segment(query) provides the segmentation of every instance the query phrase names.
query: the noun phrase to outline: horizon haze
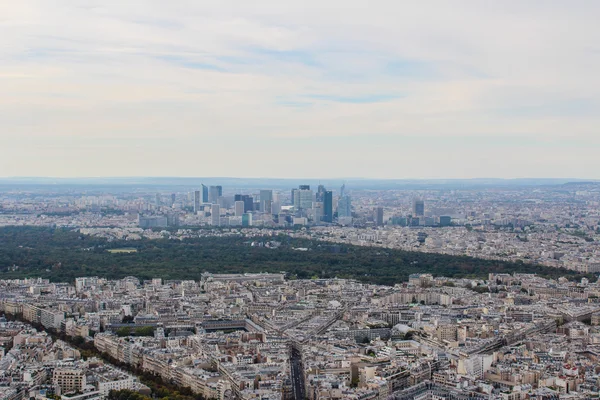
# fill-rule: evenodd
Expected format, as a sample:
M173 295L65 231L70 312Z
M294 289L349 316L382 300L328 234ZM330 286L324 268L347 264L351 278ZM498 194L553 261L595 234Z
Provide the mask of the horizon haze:
M370 179L460 179L487 176L498 178L599 178L600 81L595 76L600 67L599 2L585 1L423 2L356 1L252 2L145 1L141 6L126 3L25 0L0 4L0 84L4 90L0 103L0 177L50 176L55 177L102 176L269 176L280 178L358 176Z

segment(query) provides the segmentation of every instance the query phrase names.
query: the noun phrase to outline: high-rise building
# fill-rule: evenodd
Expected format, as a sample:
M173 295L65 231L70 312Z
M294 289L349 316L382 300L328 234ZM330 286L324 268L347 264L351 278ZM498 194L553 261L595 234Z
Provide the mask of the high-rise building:
M203 204L209 203L208 199L209 197L209 191L207 186L203 184L201 185L202 191L202 200L201 200Z
M274 200L272 204L271 205L271 212L273 215L277 215L280 214L281 210L281 205L279 201L280 200Z
M220 206L217 204L212 204L211 209L211 225L216 226L220 226Z
M290 201L291 205L295 205L296 191L299 190L295 188L291 190L291 197Z
M340 193L339 197L341 198L344 197L345 193L345 184L342 184L341 188L340 189Z
M339 198L337 211L338 209L338 218L345 217L350 217L352 216L351 207L351 197L348 195L346 195Z
M298 190L293 191L294 195L293 204L296 209L300 209L307 210L312 208L312 204L314 200L314 195L312 190L310 190L310 185L300 185Z
M254 200L252 196L246 195L236 194L234 197L234 201L243 201L244 203L244 213L253 212L254 210Z
M273 201L273 191L271 190L260 190L259 199L260 206L260 211L264 213L271 213L271 205Z
M218 198L222 195L222 187L220 186L211 186L209 187L208 198L208 202L212 204L216 204L218 202Z
M194 194L194 213L198 213L200 211L201 203L201 192L199 191L195 191Z
M235 201L235 216L242 216L244 213L244 205L245 207L244 201L240 201L242 200L238 201Z
M176 200L176 195L177 194L173 193L171 195L171 207L175 204Z
M332 191L325 191L323 195L323 221L325 222L329 222L329 223L333 222L333 195Z
M273 201L271 200L266 200L262 202L261 203L261 209L263 213L268 214L272 214L272 209Z
M424 201L420 199L414 199L413 202L413 212L414 216L424 216L425 212L425 208Z
M383 226L384 218L384 211L383 207L379 206L380 207L376 207L374 211L374 219L377 226Z
M312 205L313 221L318 222L323 220L324 216L324 212L323 203L321 202L316 202L316 201L312 203Z
M325 189L324 185L319 185L318 188L315 199L318 202L324 202L324 194L326 191L326 187Z

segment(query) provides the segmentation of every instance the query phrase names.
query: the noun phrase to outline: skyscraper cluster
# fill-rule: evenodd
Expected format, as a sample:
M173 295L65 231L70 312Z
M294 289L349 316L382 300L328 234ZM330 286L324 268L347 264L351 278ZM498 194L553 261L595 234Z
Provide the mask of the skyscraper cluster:
M334 192L328 189L323 185L319 185L316 192L308 185L300 185L292 190L288 202L287 196L281 197L283 193L269 189L262 189L252 194L234 193L224 194L222 186L218 185L207 186L203 184L198 189L188 193L187 200L183 197L172 196L170 207L174 209L186 210L194 216L188 222L192 224L208 224L214 226L250 226L253 222L269 226L278 225L283 226L317 224L328 224L336 222L342 225L352 225L352 206L350 196L346 194L345 185L340 188L339 195L334 197ZM156 194L156 209L160 209L163 204ZM162 226L161 220L152 222L156 228Z

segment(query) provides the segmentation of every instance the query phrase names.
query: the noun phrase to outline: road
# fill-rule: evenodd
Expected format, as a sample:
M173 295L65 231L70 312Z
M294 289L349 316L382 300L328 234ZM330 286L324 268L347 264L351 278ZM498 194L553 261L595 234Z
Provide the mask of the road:
M306 398L304 377L301 354L299 350L292 346L290 357L291 372L291 376L293 388L293 394L295 400L303 400Z

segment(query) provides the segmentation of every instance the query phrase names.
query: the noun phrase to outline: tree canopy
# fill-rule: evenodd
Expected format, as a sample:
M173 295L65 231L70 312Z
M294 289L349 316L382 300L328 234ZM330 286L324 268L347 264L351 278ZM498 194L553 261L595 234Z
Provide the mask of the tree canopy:
M102 238L83 235L74 230L31 227L2 227L0 231L0 278L9 279L28 277L48 278L54 281L73 281L76 276L95 276L118 279L128 276L136 276L141 279L160 277L166 279L200 279L201 272L226 273L269 272L286 272L291 278L308 279L312 277L329 278L352 278L371 283L391 285L408 280L408 276L413 273L430 273L436 276L479 278L487 278L489 273L535 273L544 277L554 278L565 276L571 279L579 279L584 276L595 281L593 274L583 275L573 271L519 262L510 262L479 259L465 256L455 256L340 244L332 244L322 241L291 238L283 234L276 238L252 238L253 241L279 240L283 245L275 249L250 246L249 239L237 236L225 237L207 237L180 240L168 239L145 239L134 241L108 241ZM135 253L111 253L107 250L125 247L137 249ZM308 248L308 251L298 251L294 248Z

